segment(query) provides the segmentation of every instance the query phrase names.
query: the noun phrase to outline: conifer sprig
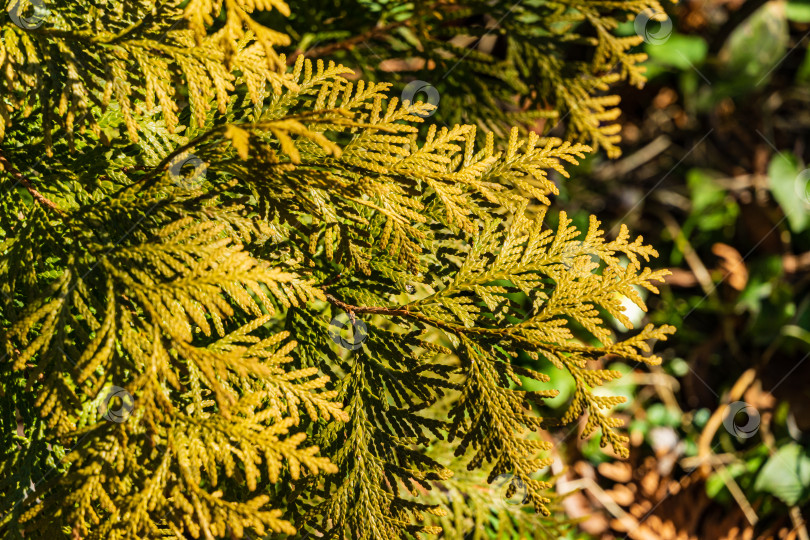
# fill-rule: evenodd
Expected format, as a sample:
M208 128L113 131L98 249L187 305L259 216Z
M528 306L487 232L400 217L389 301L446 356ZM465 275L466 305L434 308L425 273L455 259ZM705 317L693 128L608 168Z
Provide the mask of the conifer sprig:
M592 389L619 375L593 363L607 354L656 364L647 341L665 338L673 329L648 326L632 337L619 341L606 323L610 316L630 327L621 305L624 296L645 309L638 287L654 292L665 273L642 266L658 253L625 230L608 241L594 217L584 234L561 212L554 228L546 224L556 179L591 150L586 144L509 129L494 135L489 123L444 125L425 121L433 106L396 98L387 83L357 80L346 66L299 56L288 70L282 33L256 22L259 10L292 18L289 5L272 1L111 2L104 13L91 1L73 2L49 2L50 13L39 27L0 26L0 64L4 67L0 164L0 314L3 324L0 370L0 537L52 537L67 529L77 538L181 537L240 538L248 534L319 534L335 538L397 538L439 532L447 510L434 492L453 476L454 463L428 450L444 444L492 483L505 476L540 513L548 513L550 481L543 474L550 448L536 433L554 426L543 405L556 389L527 391L525 382L549 382L536 367L544 360L574 376L577 391L561 422L587 417L585 435L601 430L602 443L622 454L625 440L609 410L621 399L596 395ZM559 82L553 89L600 111L594 141L602 145L611 102L592 93L614 75L598 73L625 60L630 41L613 37L610 11L649 2L612 2L590 8L556 1L537 12L551 33L577 28L585 21L599 29L594 88ZM338 330L342 320L357 331L350 343ZM529 12L522 8L513 23L525 29ZM573 123L594 121L593 109ZM477 52L469 59L487 64Z
M336 58L359 71L365 79L395 81L395 89L400 93L415 81L433 87L441 98L435 119L448 125L472 124L506 138L513 126L546 132L563 123L567 128L567 137L607 151L612 158L620 154L619 97L609 92L620 80L641 87L646 55L637 48L643 41L638 35L617 35L618 25L646 10L663 13L662 5L656 0L622 0L599 2L584 0L549 0L526 2L490 2L486 0L440 1L424 2L324 0L307 2L306 7L293 11L290 21L297 53L313 58Z

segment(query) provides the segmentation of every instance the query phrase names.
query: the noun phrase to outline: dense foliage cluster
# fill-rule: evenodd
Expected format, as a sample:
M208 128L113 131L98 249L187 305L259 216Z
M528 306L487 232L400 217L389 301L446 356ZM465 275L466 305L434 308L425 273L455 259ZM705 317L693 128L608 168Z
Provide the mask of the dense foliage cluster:
M10 1L0 29L0 166L0 315L3 325L0 371L0 537L14 538L242 537L249 533L345 538L401 538L421 532L462 534L481 517L461 511L458 501L480 499L482 486L508 475L510 496L519 491L538 514L513 513L498 526L524 531L550 508L546 430L587 417L582 436L600 432L601 444L624 456L626 440L608 409L623 400L593 390L621 374L592 362L607 355L656 364L648 344L673 330L651 325L620 341L607 324L613 318L632 328L623 311L626 298L645 310L640 288L654 292L665 273L644 266L657 252L624 229L607 240L596 217L583 232L564 214L546 224L555 182L594 145L615 145L615 98L599 94L623 75L640 82L632 39L612 36L618 16L656 2L528 2L500 9L509 40L503 59L454 41L454 36L480 36L488 26L473 22L490 2L386 5L397 27L373 32L398 59L420 49L434 70L458 62L442 91L441 115L454 125L431 123L432 104L398 99L377 68L364 80L351 67L294 53L290 36L323 18L327 8L318 1L290 7L280 0L94 1ZM545 417L542 400L557 394L537 368L543 361L571 374L577 389L562 418ZM526 130L530 118L561 118L570 114L568 140ZM338 18L320 27L338 40L346 36L329 25L352 22ZM357 3L369 25L377 12L366 1ZM337 332L341 324L355 327L351 340ZM461 96L478 96L475 109Z

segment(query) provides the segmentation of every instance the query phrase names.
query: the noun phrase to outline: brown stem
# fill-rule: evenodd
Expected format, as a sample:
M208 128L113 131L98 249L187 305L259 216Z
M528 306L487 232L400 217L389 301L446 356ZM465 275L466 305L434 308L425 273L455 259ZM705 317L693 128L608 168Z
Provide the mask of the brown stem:
M415 312L410 312L407 307L401 308L389 308L374 306L356 306L348 304L338 299L330 294L326 294L326 299L331 303L351 314L354 313L380 314L392 316L408 316L418 318L424 318L423 314Z
M287 65L293 65L298 57L303 54L305 57L320 58L327 56L338 50L350 50L355 46L364 42L369 39L372 39L388 33L393 29L397 28L406 24L406 21L402 21L393 23L380 27L376 27L363 33L344 40L326 45L322 47L314 48L304 51L299 50L294 52L287 60Z
M14 177L23 185L37 202L53 210L63 218L64 214L56 204L44 196L37 190L33 186L28 179L23 176L4 155L0 149L0 164L4 170L8 172Z
M359 313L397 316L419 320L440 328L456 333L499 334L503 334L508 333L503 329L492 329L481 327L468 327L458 324L434 319L419 312L411 311L407 305L399 308L389 308L374 306L356 306L345 303L329 294L325 295L329 302L346 311L352 316ZM515 338L520 339L520 336L511 336Z
M587 354L597 354L602 357L606 352L586 347L581 347L572 345L552 343L538 343L518 334L513 333L514 327L502 328L470 327L459 324L438 320L417 311L411 311L407 305L399 308L389 308L374 306L356 306L348 304L327 293L325 296L327 301L349 313L352 318L359 313L376 314L401 317L419 320L436 327L458 334L483 334L498 335L504 338L509 338L529 346L533 349L543 347L560 351Z

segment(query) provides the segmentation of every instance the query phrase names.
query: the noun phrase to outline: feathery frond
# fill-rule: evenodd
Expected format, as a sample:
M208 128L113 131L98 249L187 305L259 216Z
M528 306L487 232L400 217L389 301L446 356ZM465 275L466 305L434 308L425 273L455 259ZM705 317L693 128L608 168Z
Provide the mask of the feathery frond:
M586 417L585 436L596 433L620 455L626 452L619 422L609 411L621 398L596 395L594 388L620 375L592 363L607 354L655 364L648 342L666 338L673 328L649 326L621 341L606 323L612 317L630 327L621 299L645 306L637 288L653 291L666 273L646 266L658 253L625 230L607 240L596 217L580 232L563 211L549 227L551 198L559 192L556 184L592 147L615 145L615 98L596 95L620 77L639 82L632 39L614 37L617 13L655 2L535 2L515 6L504 27L515 31L509 62L479 122L432 122L433 105L393 94L389 83L359 79L346 65L298 56L289 68L282 47L311 4L288 5L280 1L219 0L79 2L52 1L41 21L0 25L0 63L3 67L0 152L0 315L3 322L0 382L0 537L30 539L70 533L76 538L184 537L241 538L249 534L394 539L459 529L458 504L443 497L449 489L479 502L450 452L493 485L508 477L508 497L520 492L544 524L556 498L547 474L549 444L537 434ZM458 60L442 99L475 74L498 72L502 63L450 40L468 27L437 24L438 34L417 22L417 11L435 19L441 6L409 5L412 10L393 42L443 43L447 52L422 48L429 60L444 66ZM527 381L546 384L543 362L573 375L577 392L559 422L551 418L544 402L556 389L527 390ZM535 117L555 118L572 105L570 126L580 137L557 138L511 126ZM500 109L516 91L530 96L532 113L522 117ZM470 1L470 10L449 10L447 22L459 24L491 3ZM572 61L562 44L581 44L596 51L590 62ZM525 517L515 516L506 529L524 531ZM24 0L12 0L9 9L23 9Z

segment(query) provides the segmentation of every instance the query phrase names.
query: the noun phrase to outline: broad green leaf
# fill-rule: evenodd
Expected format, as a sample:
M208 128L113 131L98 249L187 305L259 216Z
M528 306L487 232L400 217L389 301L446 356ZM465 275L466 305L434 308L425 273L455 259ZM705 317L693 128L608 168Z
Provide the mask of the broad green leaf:
M726 80L735 83L738 91L742 91L761 85L769 78L776 67L784 58L789 45L789 30L784 5L780 3L767 3L747 19L733 31L720 53L719 58L723 65L721 71Z
M758 491L770 493L789 505L795 505L801 498L810 484L810 458L798 444L792 443L784 446L771 456L758 474L754 487Z
M788 0L786 7L786 15L788 19L795 22L804 23L810 22L810 0Z
M702 37L684 35L673 33L666 42L654 45L648 44L646 48L646 52L652 61L683 70L689 69L693 67L702 64L705 60L708 48L706 41Z
M780 153L773 157L768 168L768 174L770 189L774 197L782 209L788 221L791 230L796 233L805 230L810 222L810 205L806 196L806 186L800 185L807 182L807 176L802 174L796 157L789 153ZM805 195L801 196L804 190Z

